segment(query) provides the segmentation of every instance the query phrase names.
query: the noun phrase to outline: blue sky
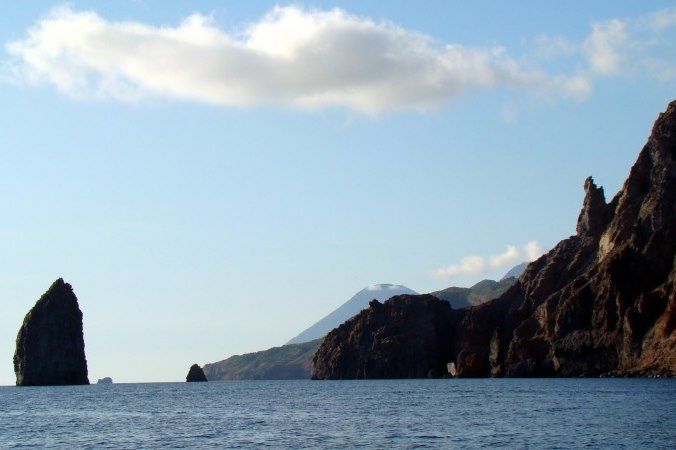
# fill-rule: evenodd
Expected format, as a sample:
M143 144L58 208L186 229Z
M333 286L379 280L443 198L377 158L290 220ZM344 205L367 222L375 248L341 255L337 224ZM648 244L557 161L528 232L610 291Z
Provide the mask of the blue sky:
M91 379L110 375L117 381L181 380L191 365L282 344L371 283L398 283L422 292L499 277L514 263L534 256L574 232L585 177L592 174L610 197L619 189L659 113L676 93L676 13L669 2L583 2L554 6L533 1L507 5L502 2L425 2L424 8L410 2L189 2L144 1L36 3L6 6L0 20L0 210L0 295L5 306L0 321L0 384L13 384L13 342L24 315L55 278L62 277L73 285L85 316L85 336Z

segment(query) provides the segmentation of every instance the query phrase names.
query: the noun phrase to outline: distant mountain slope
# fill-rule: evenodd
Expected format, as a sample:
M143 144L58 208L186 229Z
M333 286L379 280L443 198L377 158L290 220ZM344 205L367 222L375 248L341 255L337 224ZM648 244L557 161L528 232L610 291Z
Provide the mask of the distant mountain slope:
M528 262L524 262L520 264L519 264L508 271L503 277L500 281L513 277L514 278L519 278L521 275L525 270L528 265Z
M325 317L290 340L287 344L292 344L306 342L324 337L327 333L355 315L362 310L368 308L369 301L376 299L382 302L394 296L405 294L414 295L418 293L404 286L391 284L376 284L367 287L361 290L345 303Z
M450 303L452 307L456 309L479 305L495 298L501 295L516 282L516 278L510 277L500 281L488 280L482 280L469 288L455 287L451 287L431 293L435 297Z
M312 359L322 340L322 339L312 341L299 344L292 344L253 353L233 356L221 361L205 365L203 369L208 381L227 380L267 380L290 379L310 379L312 367Z

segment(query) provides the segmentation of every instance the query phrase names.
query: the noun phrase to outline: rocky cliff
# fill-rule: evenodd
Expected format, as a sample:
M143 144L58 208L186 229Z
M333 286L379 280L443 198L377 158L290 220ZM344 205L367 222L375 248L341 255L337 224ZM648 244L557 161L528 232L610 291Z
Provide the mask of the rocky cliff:
M371 300L376 299L380 301L384 301L392 297L405 294L416 295L416 292L404 286L393 284L374 284L364 288L339 307L286 343L289 344L298 344L312 341L323 338L327 333L353 316L366 307Z
M186 377L186 382L206 382L207 379L201 367L197 364L193 364L190 368L188 373Z
M353 368L372 363L371 354L403 355L432 353L456 365L458 377L509 376L623 376L627 375L676 376L676 166L676 102L672 102L659 118L620 192L607 204L603 190L589 178L584 182L585 196L575 235L562 241L548 253L529 265L516 284L496 300L459 312L459 317L448 320L448 311L427 311L410 305L430 303L424 296L397 297L380 306L382 313L369 310L329 334L315 356L315 378L393 377L401 375L424 376L425 370L438 370L438 361L419 359L413 361L383 358L370 372L355 373ZM382 325L392 320L414 323L446 323L442 328L428 328L425 339L408 340L409 336ZM370 316L378 316L376 324Z
M70 285L58 278L26 315L17 337L14 359L17 386L64 385L72 385L89 384L87 364L84 345L82 313L79 308L78 301Z
M428 294L417 296L405 295L394 297L383 304L373 299L369 307L328 334L314 357L313 379L413 378L438 377L445 373L449 354L453 351L454 341L453 331L461 315L460 311L452 309L448 302Z

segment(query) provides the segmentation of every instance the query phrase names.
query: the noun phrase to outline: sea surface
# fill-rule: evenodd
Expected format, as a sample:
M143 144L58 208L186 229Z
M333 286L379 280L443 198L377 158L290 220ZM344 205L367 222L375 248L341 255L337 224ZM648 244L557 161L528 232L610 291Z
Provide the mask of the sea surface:
M436 380L356 381L255 381L94 385L73 387L0 388L0 448L35 446L117 448L195 447L352 448L494 448L498 447L521 448L676 448L676 380L643 379L443 379Z

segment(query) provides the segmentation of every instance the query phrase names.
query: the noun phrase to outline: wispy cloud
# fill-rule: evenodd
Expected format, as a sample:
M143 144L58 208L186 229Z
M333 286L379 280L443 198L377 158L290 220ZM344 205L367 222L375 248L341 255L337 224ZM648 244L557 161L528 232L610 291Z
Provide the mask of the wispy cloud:
M155 26L135 21L111 22L92 11L76 11L65 5L54 9L28 29L25 37L4 45L10 58L5 61L2 77L20 83L34 84L45 83L72 97L83 99L109 99L128 102L163 99L170 100L188 100L235 107L266 105L314 110L336 106L371 114L394 110L426 110L444 105L460 95L480 90L508 89L581 100L592 94L594 78L621 75L626 67L639 66L656 73L658 80L670 80L673 72L673 62L641 53L647 48L656 45L654 37L676 25L676 9L667 9L633 20L612 19L592 24L589 37L575 44L564 37L542 35L535 38L533 57L514 58L500 45L485 48L471 47L456 43L439 43L429 36L385 22L353 15L341 9L311 10L293 6L274 8L256 22L237 32L220 29L209 16L193 14L175 26ZM552 59L573 57L585 63L572 62L568 71L558 66L558 73L550 73L538 67ZM668 38L659 45L670 45Z
M520 249L513 245L508 245L504 252L493 255L484 256L476 255L469 255L462 258L459 263L436 269L432 274L434 278L441 279L453 278L459 276L476 275L488 272L492 270L510 267L522 261L532 261L536 259L544 253L542 246L535 241L530 241Z
M373 284L366 287L367 292L368 291L373 291L392 290L396 290L401 289L404 287L400 285L382 284Z
M625 55L620 50L626 46L629 39L626 23L618 19L608 20L609 21L595 23L591 33L587 38L582 45L582 50L588 62L590 70L592 74L606 75L612 75L617 73Z
M625 19L613 18L592 23L590 32L582 42L574 43L562 36L540 35L534 41L538 54L543 57L582 56L585 64L577 75L584 78L591 84L594 79L613 76L618 77L629 75L647 75L662 81L668 81L673 79L672 75L676 69L676 63L673 58L665 55L674 54L674 34L664 36L676 26L676 8L668 8L639 17Z

